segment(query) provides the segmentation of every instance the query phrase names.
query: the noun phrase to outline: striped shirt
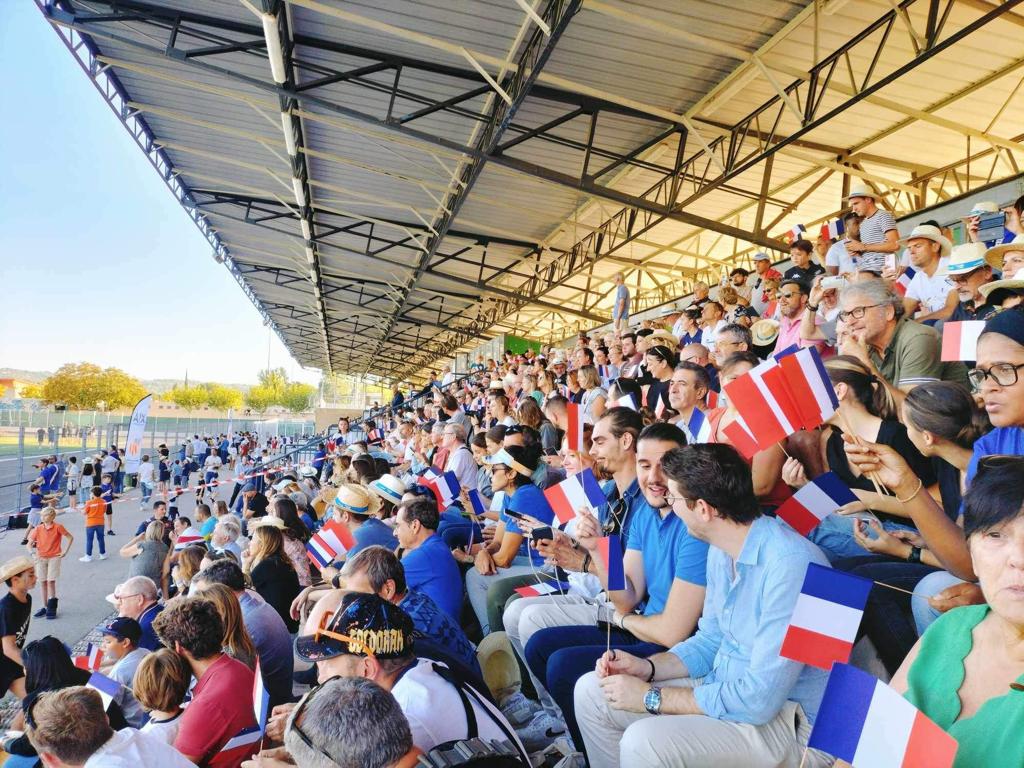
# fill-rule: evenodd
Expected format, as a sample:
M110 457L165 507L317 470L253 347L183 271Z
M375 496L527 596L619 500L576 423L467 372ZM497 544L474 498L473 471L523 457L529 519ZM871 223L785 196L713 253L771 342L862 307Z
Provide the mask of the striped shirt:
M860 242L868 245L883 243L886 239L885 235L889 231L897 229L895 218L887 211L878 208L874 214L867 218L863 219L860 225ZM888 254L883 252L865 251L860 254L859 270L881 273L885 266L885 260Z

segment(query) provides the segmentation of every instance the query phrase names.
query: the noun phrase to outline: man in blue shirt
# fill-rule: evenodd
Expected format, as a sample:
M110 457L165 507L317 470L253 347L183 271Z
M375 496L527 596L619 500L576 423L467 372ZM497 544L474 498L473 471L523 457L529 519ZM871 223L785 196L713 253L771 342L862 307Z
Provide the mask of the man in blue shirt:
M624 276L621 272L615 274L613 279L616 286L612 317L614 322L614 329L617 333L628 326L630 311L630 295L628 289L624 283Z
M709 543L706 597L697 632L665 652L647 656L618 651L606 653L576 685L575 706L591 768L673 765L797 765L801 760L829 673L778 655L809 563L828 567L828 560L816 546L775 519L763 516L754 494L749 466L730 445L700 444L672 450L662 458L672 509L685 523L690 534ZM801 763L806 766L831 765L831 759L812 749Z
M436 533L439 522L439 515L435 501L424 498L418 498L402 504L397 510L395 535L404 553L402 560L408 586L429 596L457 622L459 619L462 605L463 585L460 569L447 545Z
M39 468L39 476L40 492L44 495L57 491L58 489L54 487L54 483L57 473L57 468L55 464L50 462L48 458L41 458Z

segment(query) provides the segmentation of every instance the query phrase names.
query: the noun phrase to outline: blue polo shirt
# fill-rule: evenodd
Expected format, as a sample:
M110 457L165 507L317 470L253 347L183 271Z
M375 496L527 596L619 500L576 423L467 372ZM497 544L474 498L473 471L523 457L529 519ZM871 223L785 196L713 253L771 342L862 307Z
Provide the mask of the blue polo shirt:
M553 510L550 505L542 490L533 484L528 484L519 487L508 499L506 509L533 517L546 524L551 524L555 518ZM544 558L538 551L529 547L529 540L524 536L523 540L520 545L519 556L530 556L536 565L543 564ZM503 511L498 518L506 523L506 532L520 535L524 535L522 530L518 527L516 519L508 515Z
M144 610L137 620L143 632L137 645L150 651L154 651L163 647L152 625L154 619L165 607L159 603L155 603Z
M41 490L44 494L59 490L54 486L57 473L57 467L53 464L48 464L40 470L40 476L42 479L41 486Z
M101 489L101 497L104 501L108 503L112 503L113 499L113 494L112 485L108 483L102 483L100 487Z
M369 518L353 532L353 537L356 543L354 547L347 552L346 559L350 559L367 547L377 545L383 546L390 551L394 551L399 546L391 528L380 520L376 518Z
M647 591L644 615L655 615L663 612L674 579L679 579L702 587L706 585L706 571L708 544L690 536L684 522L670 511L663 519L658 511L646 503L636 509L627 539L626 549L641 552Z
M427 538L417 549L406 551L402 559L408 588L422 592L428 596L458 622L461 611L463 587L461 573L458 565L444 541L436 533Z
M38 493L31 493L30 496L30 509L37 509L42 510L44 502L43 499L43 495Z

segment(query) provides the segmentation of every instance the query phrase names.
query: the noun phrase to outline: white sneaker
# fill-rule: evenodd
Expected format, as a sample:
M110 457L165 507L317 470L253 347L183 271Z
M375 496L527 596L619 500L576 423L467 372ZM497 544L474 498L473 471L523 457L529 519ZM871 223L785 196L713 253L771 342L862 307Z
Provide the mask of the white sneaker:
M93 558L91 556L87 555L79 558L79 562L92 562Z
M100 554L98 557L98 559L102 561L108 559L108 556L105 554Z

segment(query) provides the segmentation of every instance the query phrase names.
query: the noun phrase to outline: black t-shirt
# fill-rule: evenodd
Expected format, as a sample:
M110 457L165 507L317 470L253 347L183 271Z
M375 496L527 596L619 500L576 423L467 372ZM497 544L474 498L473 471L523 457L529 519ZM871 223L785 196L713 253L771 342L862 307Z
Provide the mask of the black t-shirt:
M934 456L931 461L937 480L943 509L949 518L955 522L959 516L963 498L961 487L961 477L960 470L946 461Z
M0 637L14 635L15 643L19 649L23 648L29 626L31 615L32 598L30 594L26 595L26 602L21 602L13 594L9 593L0 600Z
M256 518L266 516L268 505L268 499L264 494L257 492L253 497L243 504L253 513L252 517Z
M793 266L786 270L784 274L784 280L794 279L799 280L810 287L815 277L825 274L825 269L812 261L807 268L801 268L797 266Z
M295 570L280 557L275 555L261 560L251 571L252 584L257 593L278 612L288 628L289 632L296 633L299 623L290 616L290 607L295 598L301 590Z

